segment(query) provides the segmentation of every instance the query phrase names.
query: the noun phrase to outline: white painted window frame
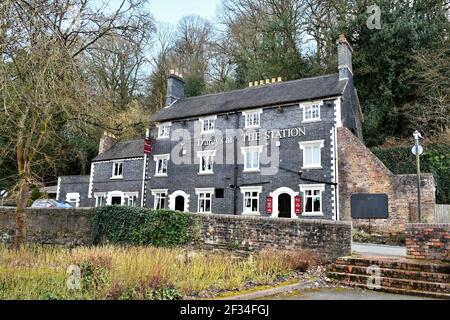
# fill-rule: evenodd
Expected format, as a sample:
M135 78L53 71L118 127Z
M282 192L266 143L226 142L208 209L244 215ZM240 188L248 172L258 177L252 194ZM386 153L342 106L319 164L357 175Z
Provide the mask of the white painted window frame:
M325 184L300 184L299 186L300 190L303 194L303 203L302 216L322 216L324 215L323 210L323 193L325 190ZM320 205L320 211L306 212L305 209L307 200L306 197L306 191L311 191L312 193L312 197L314 200L314 191L319 191ZM312 210L314 207L314 203L312 200Z
M163 209L167 207L166 206L168 195L168 189L152 189L151 192L154 198L153 209L157 210L158 201L163 198L164 198L164 207L163 207L159 209ZM160 196L164 193L164 197Z
M241 192L243 195L243 209L242 214L245 215L260 215L260 195L262 192L262 186L246 186L244 187L240 187ZM246 193L250 193L250 199L253 200L254 198L252 194L252 193L256 192L257 194L256 198L257 202L257 211L251 211L247 210L246 203Z
M154 155L155 167L155 172L154 176L157 177L164 177L168 176L168 166L170 158L170 154L162 154L160 155ZM162 164L164 163L163 160L165 160L167 161L166 166L166 172L159 172L161 168L159 163L160 159L162 162L160 163Z
M215 174L214 173L214 164L216 152L216 150L202 150L204 151L199 151L198 150L197 155L199 159L199 170L198 174L201 175ZM210 160L207 161L211 164L211 169L207 170L202 170L203 158L206 157Z
M216 119L217 121L217 116L211 116L207 117L199 118L200 123L201 127L201 134L203 134L214 133L215 129ZM205 128L204 129L205 122L210 122L208 121L212 121L212 128L208 128L208 130L204 130Z
M64 201L71 203L75 202L75 207L79 207L80 199L80 194L78 193L73 192L71 193L67 193L66 196L66 200Z
M323 100L317 100L319 101L314 101L302 103L300 105L303 111L303 118L302 123L320 122L321 120L321 109L323 105ZM312 108L314 107L312 106L317 106L318 110L318 117L316 117L312 118L313 112ZM307 119L306 116L306 114L307 108L311 108L311 118Z
M102 192L98 193L94 193L95 203L95 207L102 207L107 205L107 193L105 192ZM99 205L99 199L100 199L103 198L104 200L103 204Z
M212 208L213 202L212 200L215 190L214 188L196 188L195 191L196 194L198 199L197 204L197 212L200 213L212 213ZM200 203L201 201L205 201L205 203L204 207L206 208L206 201L209 200L210 202L210 206L209 211L200 211ZM206 197L206 194L209 194L209 197Z
M253 146L241 147L241 152L244 156L244 168L243 172L245 173L252 172L260 172L260 162L261 154L263 150L263 146L261 145L257 145L259 146ZM251 167L252 168L247 167L247 159L250 154L253 154L256 153L258 154L257 168Z
M302 151L302 169L322 169L321 160L322 148L323 150L324 144L324 140L315 140L311 141L303 141L299 142L299 147ZM319 158L318 163L309 164L305 164L306 161L307 151L311 149L312 148L318 148L319 150L319 154L318 152ZM313 158L313 153L312 156Z
M124 161L113 161L112 164L112 172L111 179L123 179L124 165ZM120 166L121 168L121 174L116 174L116 166Z
M260 128L261 126L261 119L262 109L253 109L255 110L250 110L242 112L242 113L244 116L244 127L245 129L249 129ZM258 120L258 123L256 124L248 124L250 117L253 117L256 116Z
M155 126L158 128L158 132L157 139L168 139L170 136L170 131L172 123L170 122L166 122L164 123L160 123Z
M139 197L139 192L125 192L124 199L124 204L128 206L135 207L137 206L137 202Z

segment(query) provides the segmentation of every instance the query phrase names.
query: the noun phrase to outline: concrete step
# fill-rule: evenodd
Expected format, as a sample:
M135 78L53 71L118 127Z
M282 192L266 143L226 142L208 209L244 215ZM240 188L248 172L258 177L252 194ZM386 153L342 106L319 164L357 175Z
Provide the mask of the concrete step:
M351 256L349 257L342 257L336 260L336 265L351 265L356 266L367 267L373 265L377 266L384 269L395 269L407 271L412 271L433 273L450 274L450 263L446 262L434 261L421 260L421 261L410 259L398 257L378 257L374 256L372 257L368 256L360 257Z
M448 294L450 293L450 284L445 283L422 281L418 280L404 279L392 278L380 276L380 285L383 287L395 288L416 291L421 291ZM364 285L367 289L367 282L370 276L365 274L356 274L341 272L328 272L329 277L340 281L350 286L353 283L358 283Z
M450 300L450 293L433 292L427 291L414 290L397 288L387 287L382 286L378 289L373 289L374 291L378 291L396 294L416 296L426 297L430 298L439 299L445 299ZM365 289L368 289L366 284L339 282L343 285Z
M445 283L450 284L450 274L433 272L413 271L397 269L380 268L380 275L383 277L411 280L415 280L431 282L440 283ZM369 275L367 272L367 266L358 266L342 264L333 264L329 269L331 272Z

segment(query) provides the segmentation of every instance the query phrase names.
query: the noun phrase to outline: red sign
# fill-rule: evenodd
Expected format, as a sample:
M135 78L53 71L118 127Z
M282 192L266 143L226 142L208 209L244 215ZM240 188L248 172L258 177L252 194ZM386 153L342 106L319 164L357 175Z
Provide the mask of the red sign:
M271 214L273 210L273 205L272 207L273 202L273 198L269 196L267 196L266 199L266 213L267 213Z
M150 155L152 151L152 143L151 139L147 137L147 138L144 139L144 154Z
M297 214L301 214L302 212L302 207L301 196L295 196L295 213Z

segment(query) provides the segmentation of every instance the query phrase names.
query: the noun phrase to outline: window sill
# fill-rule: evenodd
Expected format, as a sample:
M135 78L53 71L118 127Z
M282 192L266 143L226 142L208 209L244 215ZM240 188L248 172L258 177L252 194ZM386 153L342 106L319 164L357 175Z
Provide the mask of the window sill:
M310 166L306 167L302 167L301 169L305 170L314 169L323 169L323 167L321 166Z
M155 174L154 177L168 177L168 175L166 174Z
M214 134L215 132L215 130L210 130L212 131L202 131L201 134Z
M259 125L257 126L250 126L244 127L244 130L249 129L258 129L262 127Z
M113 180L118 180L123 179L123 176L114 176L109 179Z
M214 175L214 172L198 172L198 175Z
M310 120L303 120L302 123L311 123L320 122L323 120L319 119L312 119Z
M243 173L259 173L260 171L260 169L245 169L244 168Z
M323 217L324 215L323 213L319 212L315 213L302 213L301 212L300 217L302 216L311 217Z
M157 140L165 140L170 138L168 135L167 137L165 136L163 137L157 137Z

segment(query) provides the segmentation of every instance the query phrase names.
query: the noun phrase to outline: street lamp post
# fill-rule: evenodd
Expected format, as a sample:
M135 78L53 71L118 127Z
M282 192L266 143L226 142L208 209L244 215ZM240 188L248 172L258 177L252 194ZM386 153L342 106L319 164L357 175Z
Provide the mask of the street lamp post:
M420 224L422 221L421 201L421 197L420 176L420 155L423 151L423 149L419 144L419 139L423 136L416 130L413 134L415 141L415 145L413 148L413 154L415 154L416 158L417 181L417 187L418 207L418 218Z

